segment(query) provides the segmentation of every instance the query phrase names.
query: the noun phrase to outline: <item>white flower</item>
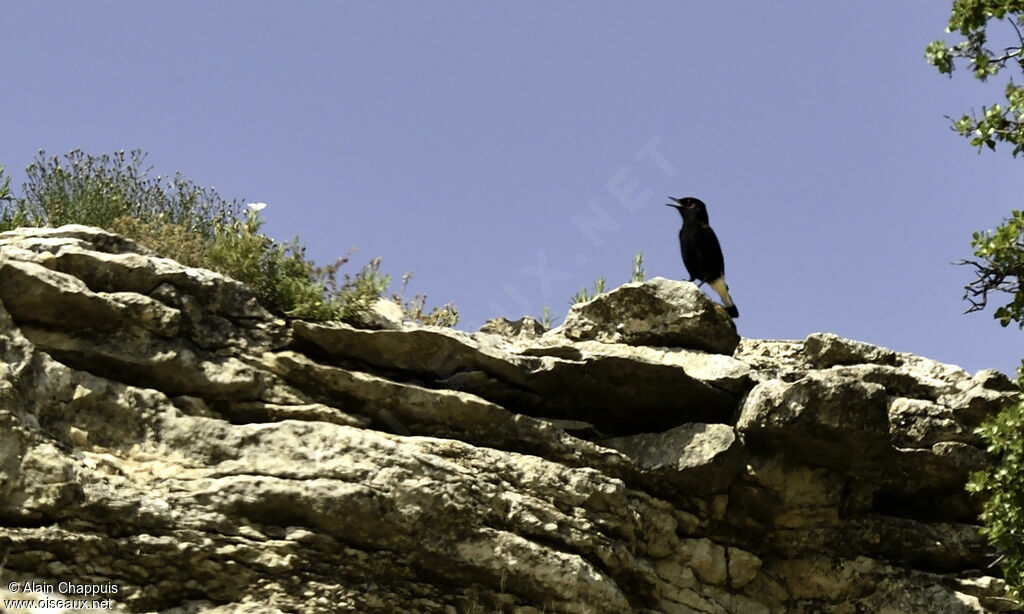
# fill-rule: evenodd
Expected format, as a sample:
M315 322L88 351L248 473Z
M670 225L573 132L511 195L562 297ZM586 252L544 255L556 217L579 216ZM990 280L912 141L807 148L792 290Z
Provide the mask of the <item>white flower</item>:
M248 203L246 206L252 210L257 212L267 207L267 203L261 202L255 203Z

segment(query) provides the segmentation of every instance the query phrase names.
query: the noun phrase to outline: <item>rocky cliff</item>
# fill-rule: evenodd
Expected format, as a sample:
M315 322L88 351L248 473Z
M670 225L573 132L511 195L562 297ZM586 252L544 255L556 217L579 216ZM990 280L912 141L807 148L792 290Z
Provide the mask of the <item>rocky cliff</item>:
M89 227L70 226L0 233L0 553L5 598L80 599L88 587L114 611L205 612L828 613L957 613L1024 610L1005 596L992 553L976 530L977 504L962 492L966 474L989 461L972 429L1013 394L1008 378L992 370L971 375L956 367L822 333L797 341L740 340L726 315L690 283L658 279L624 286L572 310L560 328L545 332L531 320L493 321L475 334L403 324L382 315L367 320L374 329L286 320L266 312L239 282L160 258L124 238Z

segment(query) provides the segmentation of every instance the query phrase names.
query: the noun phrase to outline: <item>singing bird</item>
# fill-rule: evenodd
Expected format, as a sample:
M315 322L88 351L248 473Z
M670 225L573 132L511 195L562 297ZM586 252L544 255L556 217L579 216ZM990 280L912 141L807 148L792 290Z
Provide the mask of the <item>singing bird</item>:
M679 233L680 248L684 264L691 277L689 281L697 280L702 284L706 282L720 295L726 311L733 319L738 317L738 311L728 291L724 273L724 260L718 239L710 226L706 206L701 200L691 197L677 198L669 197L672 202L666 205L676 208L683 218L683 225Z

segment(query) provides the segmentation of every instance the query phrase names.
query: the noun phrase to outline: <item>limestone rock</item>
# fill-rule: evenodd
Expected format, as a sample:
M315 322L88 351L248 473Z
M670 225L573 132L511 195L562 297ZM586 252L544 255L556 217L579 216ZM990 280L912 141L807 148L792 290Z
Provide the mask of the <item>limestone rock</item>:
M425 327L403 331L366 331L347 326L296 322L293 328L298 350L314 353L336 363L358 365L400 373L415 381L465 391L531 415L587 421L608 434L626 434L665 429L688 422L730 421L738 399L751 385L748 366L730 358L691 350L639 347L590 342L570 344L554 336L510 342L489 334L472 335L435 327Z
M905 448L925 448L943 441L958 441L981 447L982 443L980 438L969 425L959 420L953 408L946 405L919 399L896 397L890 401L888 410L890 426L894 445Z
M607 440L602 444L623 452L646 474L650 474L651 482L649 488L656 491L668 486L690 495L704 495L727 492L735 475L741 470L743 461L742 447L732 427L724 424L707 424L691 423L661 433L643 434Z
M851 470L855 467L864 467L883 460L892 447L888 438L887 397L882 386L847 377L830 377L816 371L793 383L771 380L760 383L747 396L736 427L749 444L782 452L808 465Z
M816 333L807 337L804 342L804 352L808 363L818 368L825 368L837 365L870 363L875 364L896 364L896 353L890 350L854 340L844 339L829 333Z
M390 300L383 298L378 298L370 307L368 311L355 315L352 324L360 328L398 330L402 328L405 316L400 305Z
M676 281L658 277L642 282L627 283L609 292L601 294L589 301L573 305L563 324L554 331L574 341L592 340L630 345L684 347L731 355L739 341L734 324L721 307L714 303L691 282Z
M526 339L533 339L547 331L545 328L531 316L525 316L519 320L511 321L503 317L490 319L477 331L480 333L493 334L509 338L522 337Z
M795 340L739 340L726 315L690 283L659 280L627 285L574 308L562 328L546 332L530 320L492 322L475 334L405 323L386 314L371 329L277 318L258 305L245 284L162 258L122 237L83 225L0 232L0 578L5 589L70 581L115 587L110 612L411 612L833 614L860 612L949 613L1024 612L995 574L995 554L977 530L977 503L962 491L967 472L991 462L973 430L1014 396L1012 382L996 372L967 373L954 366L826 334Z

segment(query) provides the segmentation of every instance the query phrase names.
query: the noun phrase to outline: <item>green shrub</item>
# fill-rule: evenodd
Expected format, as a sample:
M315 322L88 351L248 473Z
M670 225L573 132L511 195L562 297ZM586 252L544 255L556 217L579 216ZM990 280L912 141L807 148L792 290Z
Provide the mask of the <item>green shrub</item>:
M291 316L318 320L335 319L341 315L341 308L327 300L327 288L318 278L318 270L312 262L305 259L304 250L297 236L291 243L278 243L260 232L263 222L259 214L261 208L251 204L244 221L236 219L229 224L221 224L205 250L206 266L248 284L254 291L259 301L267 308Z
M305 249L297 236L289 243L272 243L265 262L267 304L276 306L288 316L316 320L329 320L341 318L341 312L326 295L326 289L320 278L320 268L304 257Z
M6 175L6 167L0 164L0 202L9 202L13 200L13 197L10 190L10 177Z
M23 205L17 202L10 189L10 178L6 173L6 167L0 165L0 232L6 231L23 226L34 226L39 224L34 224Z
M987 443L987 451L997 459L993 466L971 473L967 486L968 491L985 498L981 519L985 525L981 530L1000 555L1001 565L1007 583L1019 596L1024 585L1024 436L1024 399L1008 406L991 419L982 424L977 431ZM1024 365L1021 366L1017 385L1024 391Z
M154 250L160 255L177 261L187 266L196 267L208 267L206 255L208 241L198 234L188 230L183 226L159 220L145 221L129 216L122 216L114 220L110 230L116 233L134 240L142 245Z
M28 180L19 199L10 193L10 178L0 169L0 231L22 226L56 226L72 223L96 226L126 236L164 256L190 266L209 268L249 284L264 307L289 316L317 320L354 320L377 300L390 284L390 276L379 273L380 259L375 259L354 276L344 275L340 286L337 282L338 269L348 260L348 255L324 268L305 258L305 249L297 237L290 242L277 242L260 232L263 223L259 213L265 203L250 204L243 216L240 201L228 201L220 197L214 188L203 188L179 173L171 177L149 175L150 168L143 168L145 153L139 150L98 156L88 155L77 149L62 157L47 157L42 149L26 169ZM458 311L450 303L424 315L425 296L415 298L406 314L416 322L452 326L458 321Z
M389 275L381 274L379 270L381 258L377 257L364 266L358 274L353 277L344 274L344 282L341 287L336 287L335 282L336 267L325 271L326 276L329 300L337 306L339 319L347 320L371 308L374 302L379 298L389 285L391 279Z
M112 155L92 156L75 148L62 159L54 155L48 158L41 149L35 159L26 169L28 180L23 187L24 195L17 200L27 215L52 226L74 223L112 229L116 219L131 217L147 222L161 222L175 224L209 239L215 235L219 226L240 219L240 202L222 199L214 188L203 188L178 173L171 177L148 175L150 169L141 167L146 155L141 150L119 151Z

